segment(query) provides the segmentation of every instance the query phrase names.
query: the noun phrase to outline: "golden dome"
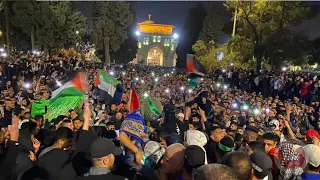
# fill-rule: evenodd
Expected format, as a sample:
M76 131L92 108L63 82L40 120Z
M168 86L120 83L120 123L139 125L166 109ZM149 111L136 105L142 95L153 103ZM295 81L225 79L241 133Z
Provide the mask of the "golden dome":
M148 15L149 19L143 22L139 23L138 24L138 28L140 32L147 33L165 34L172 34L172 32L175 27L176 26L170 25L160 24L156 24L155 22L151 20L151 16L150 14Z
M155 24L155 22L151 20L147 20L145 21L144 21L138 24Z

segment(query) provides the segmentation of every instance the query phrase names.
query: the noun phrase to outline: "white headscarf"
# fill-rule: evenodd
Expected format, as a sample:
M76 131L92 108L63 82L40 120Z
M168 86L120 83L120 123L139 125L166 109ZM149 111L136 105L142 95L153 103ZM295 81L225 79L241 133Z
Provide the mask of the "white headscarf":
M187 140L187 144L188 146L192 145L196 145L202 148L205 153L205 165L208 164L207 160L206 149L205 151L204 147L207 143L207 139L206 135L202 132L197 130L189 130L188 129L186 138Z

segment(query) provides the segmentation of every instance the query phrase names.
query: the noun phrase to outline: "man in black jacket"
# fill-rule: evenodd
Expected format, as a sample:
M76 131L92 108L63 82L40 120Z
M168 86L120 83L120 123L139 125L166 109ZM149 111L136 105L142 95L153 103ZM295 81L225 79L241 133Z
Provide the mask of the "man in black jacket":
M8 131L10 135L10 137L6 144L6 146L5 150L1 153L0 154L0 179L3 180L14 179L15 175L14 170L16 166L16 158L21 151L20 150L18 140L19 134L18 123L19 125L19 120L17 116L12 117L12 125L8 125ZM5 142L6 141L1 141L1 147Z
M90 150L90 154L92 162L93 167L90 168L89 173L88 173L81 177L76 178L76 180L101 180L105 179L116 180L126 180L126 178L112 174L110 169L114 166L115 156L123 154L122 153L122 149L115 146L111 140L104 138L97 138L92 144Z

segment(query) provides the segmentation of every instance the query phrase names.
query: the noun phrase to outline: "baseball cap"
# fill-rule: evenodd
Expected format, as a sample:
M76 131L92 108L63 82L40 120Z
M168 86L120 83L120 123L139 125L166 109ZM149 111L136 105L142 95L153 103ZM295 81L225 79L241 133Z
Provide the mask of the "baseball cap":
M154 141L151 141L147 142L144 148L144 155L149 161L149 166L152 167L158 163L162 157L165 152L165 149L161 147L160 143Z
M192 170L197 168L205 164L205 158L206 158L204 150L199 146L195 145L190 145L185 149L184 160L184 165L187 171L191 174Z
M318 138L319 140L320 138L320 137L319 133L315 130L311 129L312 130L307 130L305 133L305 134L308 140L309 139L310 140L314 137Z
M93 158L101 158L106 156L110 154L112 154L116 156L121 155L123 151L122 150L121 148L115 146L112 140L105 138L97 138L91 145L90 152L90 156Z
M303 150L305 154L305 158L307 162L311 165L315 167L319 167L320 165L320 160L319 156L320 152L320 147L313 144L309 144L305 146L304 145Z
M250 159L252 164L253 169L254 169L258 172L263 176L265 177L271 172L272 168L272 162L271 158L264 152L259 150L250 155Z

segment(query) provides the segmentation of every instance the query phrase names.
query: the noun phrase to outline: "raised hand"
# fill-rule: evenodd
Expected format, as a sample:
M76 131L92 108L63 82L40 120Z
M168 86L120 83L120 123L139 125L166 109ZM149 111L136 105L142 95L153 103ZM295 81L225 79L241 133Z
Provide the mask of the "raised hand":
M40 144L41 146L40 140L39 142L36 138L33 142L33 147L35 152L37 152L40 148Z
M18 142L19 132L19 118L16 116L15 115L12 119L12 125L9 125L8 127L8 131L10 136L10 140L13 141Z
M31 151L29 151L29 159L32 161L36 161L37 159L36 160L36 155Z
M91 115L92 117L92 113L88 105L85 106L83 117L84 117L83 131L84 130L89 130Z

